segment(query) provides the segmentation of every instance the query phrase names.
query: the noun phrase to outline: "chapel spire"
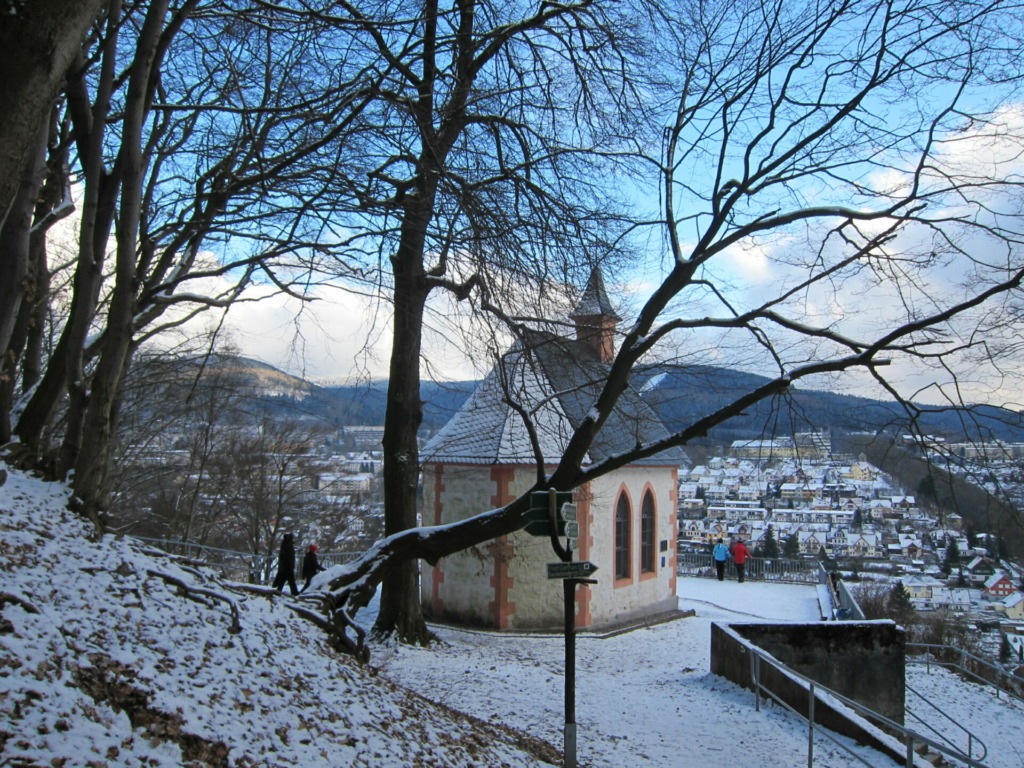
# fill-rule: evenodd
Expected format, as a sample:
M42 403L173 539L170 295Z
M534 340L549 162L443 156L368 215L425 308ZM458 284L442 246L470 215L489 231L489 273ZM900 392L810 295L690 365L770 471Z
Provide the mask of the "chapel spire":
M609 363L614 359L614 334L617 323L621 318L615 313L607 294L600 268L596 265L592 270L583 293L577 305L570 314L570 318L575 322L577 339L586 342L593 347L602 362Z

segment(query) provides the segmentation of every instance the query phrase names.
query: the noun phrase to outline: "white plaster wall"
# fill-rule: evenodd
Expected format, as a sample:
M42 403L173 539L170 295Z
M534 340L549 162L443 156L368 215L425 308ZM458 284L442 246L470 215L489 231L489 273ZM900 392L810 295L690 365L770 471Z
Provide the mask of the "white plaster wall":
M444 579L439 586L439 596L442 602L441 613L435 618L492 626L494 622L490 606L494 593L490 578L494 572L492 544L486 543L441 559L440 564L444 572ZM444 465L442 476L443 490L441 524L453 522L487 510L495 489L488 467ZM434 508L436 476L431 466L424 469L424 524L434 524L436 517ZM429 610L431 606L433 585L433 568L424 564L421 582L421 596L424 607Z
M590 484L593 546L587 558L599 567L590 602L592 625L606 624L675 608L674 579L674 552L677 535L672 522L675 510L672 495L676 483L671 468L653 467L625 467ZM557 561L548 539L519 532L504 538L504 543L494 542L446 557L440 562L446 575L438 590L444 607L439 617L494 626L495 618L491 606L495 593L492 580L496 547L508 561L508 571L512 581L507 597L516 608L508 618L508 629L557 628L563 625L562 581L547 579L547 563ZM496 489L489 466L444 465L443 478L443 523L453 522L489 508ZM623 482L629 490L634 520L632 583L614 588L613 538L614 507ZM648 481L655 494L656 509L655 576L640 580L639 544L641 499ZM434 524L435 475L431 466L424 469L424 524ZM514 496L526 491L535 481L535 469L518 466L507 490ZM425 565L422 581L422 597L425 608L431 605L432 569ZM660 551L660 542L667 541L667 550Z
M673 553L677 535L672 523L675 509L671 495L675 484L671 468L632 466L620 469L591 483L593 498L591 503L593 544L589 559L601 568L595 576L600 582L592 587L591 612L595 625L629 619L648 612L654 613L675 608L673 569ZM628 489L632 507L633 525L631 568L631 583L615 587L614 556L614 514L619 492L623 485ZM656 514L655 576L640 580L640 510L644 490L649 482L654 493ZM662 552L660 545L663 540L668 542L666 551Z
M564 625L564 614L562 584L561 580L548 580L547 575L547 563L558 560L551 546L549 537L536 536L520 531L508 537L514 544L515 553L510 564L510 574L513 578L513 585L509 592L509 599L515 603L515 612L509 616L509 629L549 628L558 627ZM536 470L532 467L517 467L512 481L509 485L509 492L517 496L525 492L536 480Z

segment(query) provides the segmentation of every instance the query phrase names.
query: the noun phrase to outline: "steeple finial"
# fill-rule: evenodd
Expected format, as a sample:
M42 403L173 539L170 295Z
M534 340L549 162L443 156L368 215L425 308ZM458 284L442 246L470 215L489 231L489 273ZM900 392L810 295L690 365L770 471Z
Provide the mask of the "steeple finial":
M612 307L606 291L600 267L595 266L592 270L582 296L570 315L572 319L603 316L615 321L621 320Z
M570 314L570 318L575 321L577 340L589 343L597 353L602 362L609 363L614 359L614 334L617 322L620 318L615 312L608 297L600 268L595 266L592 270L583 293L577 305Z

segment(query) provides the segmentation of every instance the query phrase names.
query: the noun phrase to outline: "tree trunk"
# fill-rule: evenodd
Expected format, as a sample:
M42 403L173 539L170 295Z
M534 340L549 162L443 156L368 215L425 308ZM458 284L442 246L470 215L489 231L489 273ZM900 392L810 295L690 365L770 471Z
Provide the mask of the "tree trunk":
M29 291L28 283L31 247L33 218L44 176L47 131L44 123L19 177L20 183L6 219L0 226L0 352L3 356L0 366L3 376L0 398L0 445L9 442L11 438L10 413L18 352L11 343L16 337L15 331L21 317L23 323L22 299Z
M114 175L120 181L121 192L117 215L115 281L108 308L100 358L90 380L89 393L80 423L82 435L88 435L88 441L75 436L70 418L68 439L74 452L74 492L83 505L82 512L95 522L105 501L107 472L114 444L121 386L134 346L138 242L140 230L145 163L142 147L144 122L149 111L151 74L157 63L157 49L169 0L155 0L149 8L137 43L126 96L120 149Z
M67 71L79 50L88 27L99 15L107 0L33 0L12 5L16 12L5 15L0 31L0 101L5 107L0 116L0 227L13 203L20 173L24 167L32 145L56 98Z
M383 460L385 536L417 526L417 492L419 473L417 433L422 419L422 405L420 397L420 362L423 312L429 289L422 263L425 235L433 204L433 195L426 195L406 209L401 241L392 262L395 281L393 340L383 441ZM418 561L410 560L402 563L383 580L380 610L373 632L379 637L394 633L402 642L425 645L431 639L423 617L419 596Z

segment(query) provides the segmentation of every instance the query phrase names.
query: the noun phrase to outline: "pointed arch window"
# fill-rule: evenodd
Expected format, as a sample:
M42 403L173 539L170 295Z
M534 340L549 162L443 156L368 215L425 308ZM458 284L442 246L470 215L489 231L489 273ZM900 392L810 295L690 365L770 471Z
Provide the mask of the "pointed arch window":
M656 536L655 513L655 506L653 494L649 488L644 494L641 507L640 536L640 553L641 573L651 573L655 571L655 554L656 550L655 543Z
M631 506L627 493L621 492L616 507L614 528L615 534L615 576L617 580L630 578L631 574L631 519Z

